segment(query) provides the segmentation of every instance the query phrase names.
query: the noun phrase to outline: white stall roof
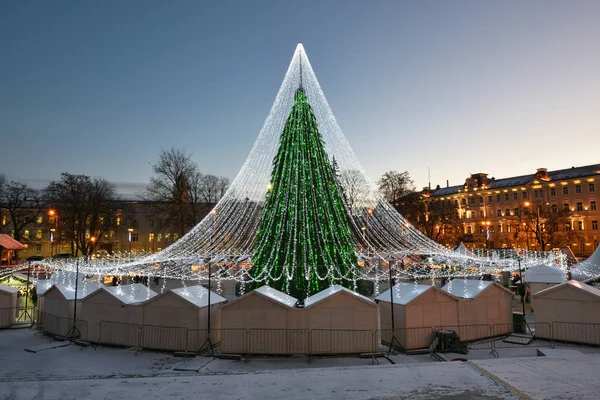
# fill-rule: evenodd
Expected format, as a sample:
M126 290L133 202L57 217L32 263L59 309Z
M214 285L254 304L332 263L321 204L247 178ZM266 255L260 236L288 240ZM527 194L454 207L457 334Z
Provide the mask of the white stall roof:
M565 282L565 272L560 269L551 267L544 265L539 265L541 266L536 266L529 269L524 272L524 281L528 283L561 283Z
M17 272L12 274L12 276L13 276L22 280L23 280L27 281L28 279L27 275L19 272ZM35 283L36 281L36 279L32 276L30 274L29 279L29 280L31 283Z
M563 287L567 285L578 289L600 298L600 290L587 284L574 280L570 280L559 285L553 286L538 292L533 295L536 296L556 290Z
M77 300L83 299L96 291L101 289L98 283L87 283L79 283L77 287ZM75 300L75 284L65 284L59 283L52 286L56 287L60 291L67 300Z
M38 295L42 295L50 289L54 284L58 284L69 285L74 287L75 283L75 277L78 276L79 277L79 283L81 284L85 278L85 275L81 273L77 274L75 272L58 270L59 271L54 271L49 279L39 279L34 282L36 286L36 292Z
M265 285L261 287L254 290L254 291L272 299L280 303L289 307L294 307L299 300L287 294Z
M476 297L488 287L495 283L492 281L474 280L468 279L454 279L447 284L441 289L457 297L471 299Z
M192 286L189 286L170 290L174 293L200 308L208 306L208 295L209 291L201 285L196 285ZM226 302L227 300L221 296L213 292L210 292L210 304L213 305L219 303Z
M157 293L151 290L143 284L139 283L134 283L134 284L111 286L103 286L104 291L105 290L125 304L134 304L143 302L148 300L157 295Z
M0 292L3 292L13 294L18 292L19 290L19 289L0 283Z
M403 282L398 282L393 288L393 302L398 304L405 305L427 291L434 287L430 285L427 285ZM391 295L391 290L389 289L375 298L379 301L391 302L390 293Z
M362 295L348 289L339 285L332 285L332 286L321 291L307 298L304 303L304 306L307 307L317 303L337 293L341 292L345 292L350 294L370 303L374 303L372 300Z

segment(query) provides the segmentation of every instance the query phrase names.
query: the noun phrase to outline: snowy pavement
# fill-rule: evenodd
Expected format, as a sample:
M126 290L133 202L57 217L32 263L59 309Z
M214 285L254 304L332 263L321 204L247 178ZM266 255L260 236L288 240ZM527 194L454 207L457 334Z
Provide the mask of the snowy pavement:
M334 358L315 358L309 363L305 357L258 358L242 361L200 357L184 360L167 353L151 352L137 353L131 349L100 347L81 348L74 345L34 353L26 352L25 348L41 348L56 342L27 330L2 330L0 334L0 399L124 399L135 400L192 398L197 399L361 399L368 400L429 399L518 399L521 392L535 399L596 399L600 389L600 356L597 350L588 348L590 354L573 350L550 350L547 357L535 357L535 349L503 349L499 359L489 359L488 351L471 352L468 356L472 363L454 362L433 362L429 355L397 355L391 357L395 365L383 358L378 359L380 365L373 365L373 359L356 357Z

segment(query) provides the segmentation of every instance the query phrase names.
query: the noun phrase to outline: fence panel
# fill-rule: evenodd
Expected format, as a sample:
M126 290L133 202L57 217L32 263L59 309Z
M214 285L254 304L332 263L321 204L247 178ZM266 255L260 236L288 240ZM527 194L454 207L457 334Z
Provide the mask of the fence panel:
M187 351L187 333L188 329L184 327L169 327L149 325L141 325L141 338L140 342L141 348L148 349L178 351Z
M493 339L494 334L492 325L486 324L473 324L471 325L455 325L439 326L435 327L435 331L446 330L456 332L463 343L467 344L468 348L472 349L476 349L480 348L484 349L493 348Z
M600 324L581 323L552 322L552 337L554 342L573 343L600 346Z
M434 331L432 327L416 327L412 328L398 328L394 329L393 334L391 329L387 330L381 330L380 332L381 344L387 346L391 346L393 341L393 347L398 350L405 350L403 351L428 348L434 340Z
M247 344L248 348L246 353L253 354L265 354L278 355L301 354L308 354L310 351L310 335L308 330L297 329L249 329L247 335L248 335ZM222 344L226 340L222 338Z
M226 354L245 354L249 353L248 342L248 330L239 328L241 329L219 329L221 342L220 347L220 352Z
M100 321L100 329L99 342L102 344L131 347L140 348L140 326L136 324L121 323L105 321Z
M550 323L511 323L509 324L495 324L493 327L495 337L494 344L494 349L507 348L532 347L552 347L552 327Z
M375 332L370 330L336 330L316 329L311 331L311 354L350 354L371 353L376 351Z

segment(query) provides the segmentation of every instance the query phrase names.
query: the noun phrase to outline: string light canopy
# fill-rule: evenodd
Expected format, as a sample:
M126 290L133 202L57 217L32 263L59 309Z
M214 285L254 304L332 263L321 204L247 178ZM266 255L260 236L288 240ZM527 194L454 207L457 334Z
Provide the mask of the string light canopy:
M530 252L520 255L513 250L476 252L468 254L453 251L428 238L414 227L384 199L375 183L369 179L341 130L325 97L302 45L298 44L269 114L247 159L228 190L212 212L182 238L160 252L149 254L117 254L79 264L80 271L98 276L121 275L146 275L189 280L203 280L207 274L206 264L228 266L214 276L215 281L241 280L243 290L268 284L287 291L297 287L306 296L332 284L341 284L355 289L357 280L366 279L380 281L386 279L381 267L383 263L395 270L398 278L432 278L444 276L474 276L502 270L517 270L517 259L525 268L529 265L554 262L553 254ZM44 262L51 268L74 270L76 261Z

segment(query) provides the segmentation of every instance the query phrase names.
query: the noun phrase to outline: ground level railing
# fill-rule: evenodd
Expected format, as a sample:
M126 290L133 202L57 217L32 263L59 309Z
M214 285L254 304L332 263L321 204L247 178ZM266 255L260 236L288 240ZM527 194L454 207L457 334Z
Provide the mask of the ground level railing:
M459 341L462 350L487 349L494 352L498 349L532 347L552 347L570 343L600 346L600 324L592 324L557 322L547 323L450 325L429 327L400 328L393 330L288 329L211 329L209 337L207 329L132 324L107 321L91 322L79 319L74 323L72 318L59 317L46 313L40 313L36 326L43 332L58 337L75 338L99 344L154 350L197 353L209 350L211 345L223 354L258 355L344 355L373 353L392 348L403 351L439 352L456 350L442 340L443 335L454 335L453 346ZM33 309L31 315L39 315Z

